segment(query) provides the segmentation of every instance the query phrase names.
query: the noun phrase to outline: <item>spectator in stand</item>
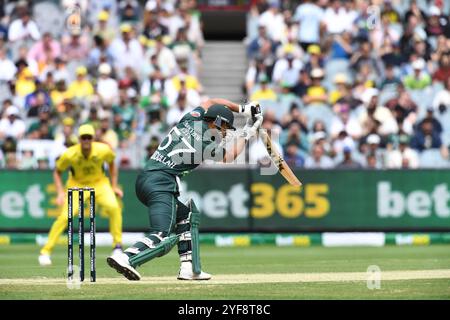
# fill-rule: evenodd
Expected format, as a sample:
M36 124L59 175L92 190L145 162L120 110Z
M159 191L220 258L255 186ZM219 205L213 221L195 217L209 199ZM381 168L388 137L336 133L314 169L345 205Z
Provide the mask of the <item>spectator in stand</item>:
M47 90L44 88L44 84L40 82L35 82L35 89L32 93L28 94L25 98L25 110L27 113L27 117L38 117L39 107L51 105L51 99L49 95Z
M251 94L250 99L252 101L257 101L266 100L275 101L277 100L277 96L276 92L272 89L271 88L269 84L269 78L263 73L259 75L259 85L260 87Z
M431 85L432 81L430 76L425 69L426 65L424 59L420 58L412 62L411 65L413 69L413 74L408 75L402 80L406 88L412 90L420 90L425 88Z
M98 14L97 19L98 23L94 26L93 31L94 39L97 37L101 38L104 41L106 45L108 45L115 39L116 35L114 28L110 27L109 24L109 18L110 14L105 10L103 10Z
M433 102L433 107L435 110L439 110L439 113L444 113L449 110L450 110L450 77L445 80L444 84L444 88L435 95Z
M96 140L107 144L114 150L118 149L119 141L118 136L116 132L110 127L110 124L111 120L109 116L105 115L100 119L100 124L98 129L96 131Z
M335 169L360 169L363 167L362 166L359 162L354 160L352 156L352 148L345 146L343 149L343 154L344 158L340 163L336 165Z
M296 94L299 97L303 99L307 92L308 88L311 84L311 79L308 72L304 69L301 69L296 83L292 89L292 92Z
M69 85L67 94L69 98L85 99L91 97L94 93L94 89L91 83L87 78L87 70L85 66L81 66L76 69L76 80Z
M315 143L312 148L311 155L306 158L305 163L305 168L312 169L329 169L333 167L333 164L332 159L325 155L325 151L322 145Z
M327 90L322 84L324 77L324 72L321 68L317 68L312 70L310 75L311 79L311 85L307 88L306 95L302 97L305 105L316 103L328 103L328 95Z
M352 41L352 35L350 31L346 30L340 34L336 34L333 38L333 40L331 46L331 52L330 59L342 59L349 60L351 57L353 52Z
M0 141L5 139L9 137L17 141L18 140L23 138L25 134L26 130L26 126L24 122L20 117L19 109L15 106L9 106L4 113L4 117L0 121Z
M292 86L294 86L298 76L299 72L302 68L302 63L299 59L295 59L295 56L291 53L287 53L283 59L279 59L275 64L273 71L272 80L276 85L280 86L282 81L286 82Z
M351 112L349 105L344 103L339 103L333 108L338 110L337 115L333 119L331 123L330 129L330 133L332 138L337 138L340 133L344 131L353 139L357 140L361 137L362 133L362 129L358 120Z
M285 161L289 167L294 168L299 168L304 166L305 161L303 157L299 154L299 147L297 143L293 141L287 143L284 150L284 157Z
M45 32L42 39L34 44L29 51L27 56L28 60L34 60L38 65L39 70L43 70L48 64L61 55L61 46L59 42L55 40L50 32Z
M320 34L325 26L323 22L324 12L322 8L316 5L315 1L311 0L306 0L297 7L295 12L294 19L299 25L299 29L298 40L305 52L310 44L319 44L321 39L320 38Z
M366 153L366 160L370 161L371 162L366 164L371 168L373 159L371 159L371 155L375 158L376 168L380 169L384 168L385 164L385 156L384 151L380 149L381 140L380 136L376 134L371 134L366 137L367 148Z
M161 24L158 19L158 15L156 10L151 10L153 11L147 11L146 13L146 17L144 21L143 31L143 35L148 39L154 40L158 37L162 37L166 36L170 33L169 32L168 28Z
M382 90L385 88L391 88L392 86L396 87L401 84L401 80L395 75L395 70L393 65L389 64L385 66L384 78L380 85L380 89Z
M322 56L322 51L319 45L311 45L307 47L307 52L309 56L309 58L307 62L304 67L305 71L309 73L314 69L322 69L324 68L324 64L325 62Z
M23 170L37 169L38 163L37 165L37 160L34 156L34 152L33 150L24 149L22 152L20 159L17 166L18 169Z
M410 139L408 135L402 134L399 138L398 145L395 149L391 150L386 153L386 167L389 169L393 169L408 168L415 169L419 167L419 160L417 152L409 147Z
M138 21L139 17L139 4L137 0L121 0L119 3L119 13L120 19L122 23L135 23Z
M0 85L4 82L12 81L14 78L17 71L17 68L12 60L8 59L7 55L6 54L6 48L2 47L0 47L0 71L1 69L0 76Z
M429 13L428 18L425 29L429 37L436 36L438 36L444 34L446 26L444 23L445 19L441 16L441 10L436 6L434 5L429 8ZM448 23L448 18L446 22Z
M278 44L282 42L284 34L286 27L284 20L283 14L279 11L279 5L276 1L272 1L269 5L268 9L261 14L258 22L260 26L264 26L267 31L269 36L274 42Z
M111 44L109 48L112 56L114 60L114 65L118 72L119 76L122 76L126 67L128 66L134 69L138 73L141 67L143 56L143 52L140 44L138 40L134 36L134 32L132 26L129 24L124 24L120 26L121 36L120 38L116 38Z
M181 118L187 113L193 110L192 108L188 106L187 101L186 93L182 92L178 95L178 97L177 102L175 106L172 106L169 110L167 114L166 121L168 126L172 126L177 123L178 123Z
M29 68L23 68L17 75L17 80L15 84L15 92L18 97L25 99L26 96L33 93L36 89L36 81L35 77Z
M259 77L260 74L264 74L268 77L269 69L267 65L266 65L264 61L265 60L258 56L255 60L251 61L249 69L247 71L245 84L247 95L251 95L253 91L255 85L258 81Z
M70 61L83 61L87 58L89 51L88 46L85 39L82 35L81 30L77 29L73 29L70 34L70 38L64 41L62 45L62 49L63 59Z
M275 43L271 40L267 33L267 29L263 26L261 24L258 28L258 36L249 43L248 50L248 59L252 59L259 55L265 56L269 54L274 54L276 47Z
M323 18L323 23L325 24L327 33L330 35L338 35L343 33L347 28L349 23L347 14L346 10L343 6L341 0L330 0L330 6L325 10Z
M369 153L366 157L365 169L373 170L377 170L381 168L380 167L377 161L375 154L371 153Z
M439 59L439 66L438 68L433 75L432 78L433 81L441 82L445 82L446 80L450 78L450 49L449 51L442 53Z
M99 76L97 83L97 92L100 98L102 103L105 105L111 106L117 101L119 94L118 84L116 80L111 77L112 69L110 65L106 63L102 63L98 68Z
M364 133L364 128L369 128L369 123L371 119L377 121L379 124L379 128L377 129L377 133L384 136L398 132L398 126L396 121L391 111L387 108L383 106L379 105L379 99L378 101L379 91L374 88L368 88L363 94L362 99L364 108L360 114L359 119L361 125Z
M153 59L156 59L157 66L158 66L162 73L166 77L170 77L174 76L177 72L178 65L173 52L165 44L162 37L156 37L154 45L150 47L147 51L145 55L147 61L153 61L151 64L154 65L154 63Z
M391 99L386 102L386 107L391 111L395 118L399 129L408 134L413 134L413 127L417 120L417 116L418 108L417 104L412 100L409 92L400 84L397 88L397 94L395 98Z
M434 127L432 119L425 119L421 124L421 125L415 133L412 139L411 143L411 147L419 152L430 149L439 149L442 145L442 141L438 130Z
M297 121L293 120L287 127L287 132L282 132L280 139L280 143L286 151L288 149L289 145L294 143L297 146L296 151L299 155L301 155L303 160L307 156L309 149L309 143L306 134L302 133L302 128L301 124Z
M37 24L31 19L30 12L24 8L19 14L19 18L13 21L9 27L8 34L8 41L13 42L31 43L34 41L38 41L41 37Z
M341 101L350 102L352 93L351 92L351 87L350 82L346 74L342 73L338 73L334 78L333 82L335 83L336 89L331 92L330 91L329 100L330 104L334 105L336 102Z

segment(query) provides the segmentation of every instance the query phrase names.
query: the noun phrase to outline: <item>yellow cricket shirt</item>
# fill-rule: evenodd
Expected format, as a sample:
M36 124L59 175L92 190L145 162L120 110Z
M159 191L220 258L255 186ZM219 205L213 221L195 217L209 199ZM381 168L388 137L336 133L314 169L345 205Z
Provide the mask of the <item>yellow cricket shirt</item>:
M115 159L115 154L111 148L106 144L99 142L92 142L92 147L91 152L88 158L85 158L82 153L80 144L75 145L67 149L56 162L56 167L58 171L62 172L70 168L70 179L82 184L92 184L105 177L103 165L105 162L110 163Z

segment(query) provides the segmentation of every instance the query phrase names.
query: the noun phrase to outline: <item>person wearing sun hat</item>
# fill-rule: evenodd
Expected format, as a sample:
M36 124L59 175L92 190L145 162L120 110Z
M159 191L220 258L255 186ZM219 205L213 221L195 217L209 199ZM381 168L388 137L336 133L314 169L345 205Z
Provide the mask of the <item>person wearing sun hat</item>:
M83 66L79 66L76 70L76 79L69 86L67 92L67 98L75 98L82 99L90 97L94 94L94 89L90 81L86 78L87 72L87 68Z
M426 88L432 84L432 80L429 74L426 69L426 63L424 59L418 58L411 63L412 69L413 69L413 73L404 77L403 82L407 89L416 90L420 90Z
M40 265L47 266L52 264L50 255L58 239L67 227L67 213L68 207L65 189L77 187L79 188L88 187L95 189L95 200L105 214L110 220L110 231L113 238L113 242L114 252L122 250L122 211L117 197L121 198L123 194L122 190L118 187L118 170L114 161L116 156L112 149L106 144L94 141L95 135L95 130L93 126L89 124L84 124L79 127L78 131L79 143L70 147L57 159L53 175L57 193L56 204L61 207L61 212L57 219L53 224L48 235L48 240L40 252L39 261ZM66 185L63 184L62 175L64 171L69 171L69 177ZM107 163L109 170L109 177L105 175L104 167ZM78 212L78 202L75 200L73 208L74 212Z
M134 30L132 25L128 23L122 23L120 27L121 36L113 40L109 46L109 50L115 62L114 66L121 77L126 67L131 67L137 74L141 68L144 55L143 49L141 44L138 39L136 39Z
M97 18L97 23L94 27L93 31L93 35L98 35L108 44L115 39L116 33L114 29L109 26L109 22L110 16L109 12L105 10L103 10L98 13Z
M328 96L326 88L322 85L322 81L325 75L323 69L319 68L315 68L311 71L310 75L312 83L307 89L306 94L303 98L305 104L316 103L326 103L328 100Z

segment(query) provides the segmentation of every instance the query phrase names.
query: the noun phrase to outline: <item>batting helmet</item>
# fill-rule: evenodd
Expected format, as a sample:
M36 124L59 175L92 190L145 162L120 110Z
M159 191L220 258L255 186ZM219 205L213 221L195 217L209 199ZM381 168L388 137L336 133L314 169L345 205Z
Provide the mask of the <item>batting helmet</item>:
M204 116L205 119L209 119L213 120L216 127L221 128L223 121L231 130L235 130L237 129L233 126L234 118L233 112L225 106L219 104L215 104L208 108Z

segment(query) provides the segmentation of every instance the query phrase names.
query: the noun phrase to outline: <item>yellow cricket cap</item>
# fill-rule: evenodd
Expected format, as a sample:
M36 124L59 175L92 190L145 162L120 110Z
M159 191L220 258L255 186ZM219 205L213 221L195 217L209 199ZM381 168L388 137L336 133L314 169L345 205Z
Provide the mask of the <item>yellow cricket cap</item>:
M33 74L29 68L24 68L21 73L22 76L25 77L33 77Z
M124 33L131 32L132 28L133 27L129 24L122 24L120 27L120 31Z
M85 75L87 74L87 70L86 67L82 66L78 67L77 66L76 73L78 75Z
M85 124L80 126L78 132L78 136L80 137L84 135L96 136L95 135L95 130L93 126L89 124Z
M62 122L64 124L62 125L69 126L73 126L74 124L74 119L70 117L65 117L67 118L64 118Z
M307 52L310 54L320 54L321 52L321 50L319 46L317 45L310 45L309 47L308 45Z
M108 12L103 10L104 11L101 11L98 15L98 17L97 17L99 21L107 21L109 18L109 14Z

